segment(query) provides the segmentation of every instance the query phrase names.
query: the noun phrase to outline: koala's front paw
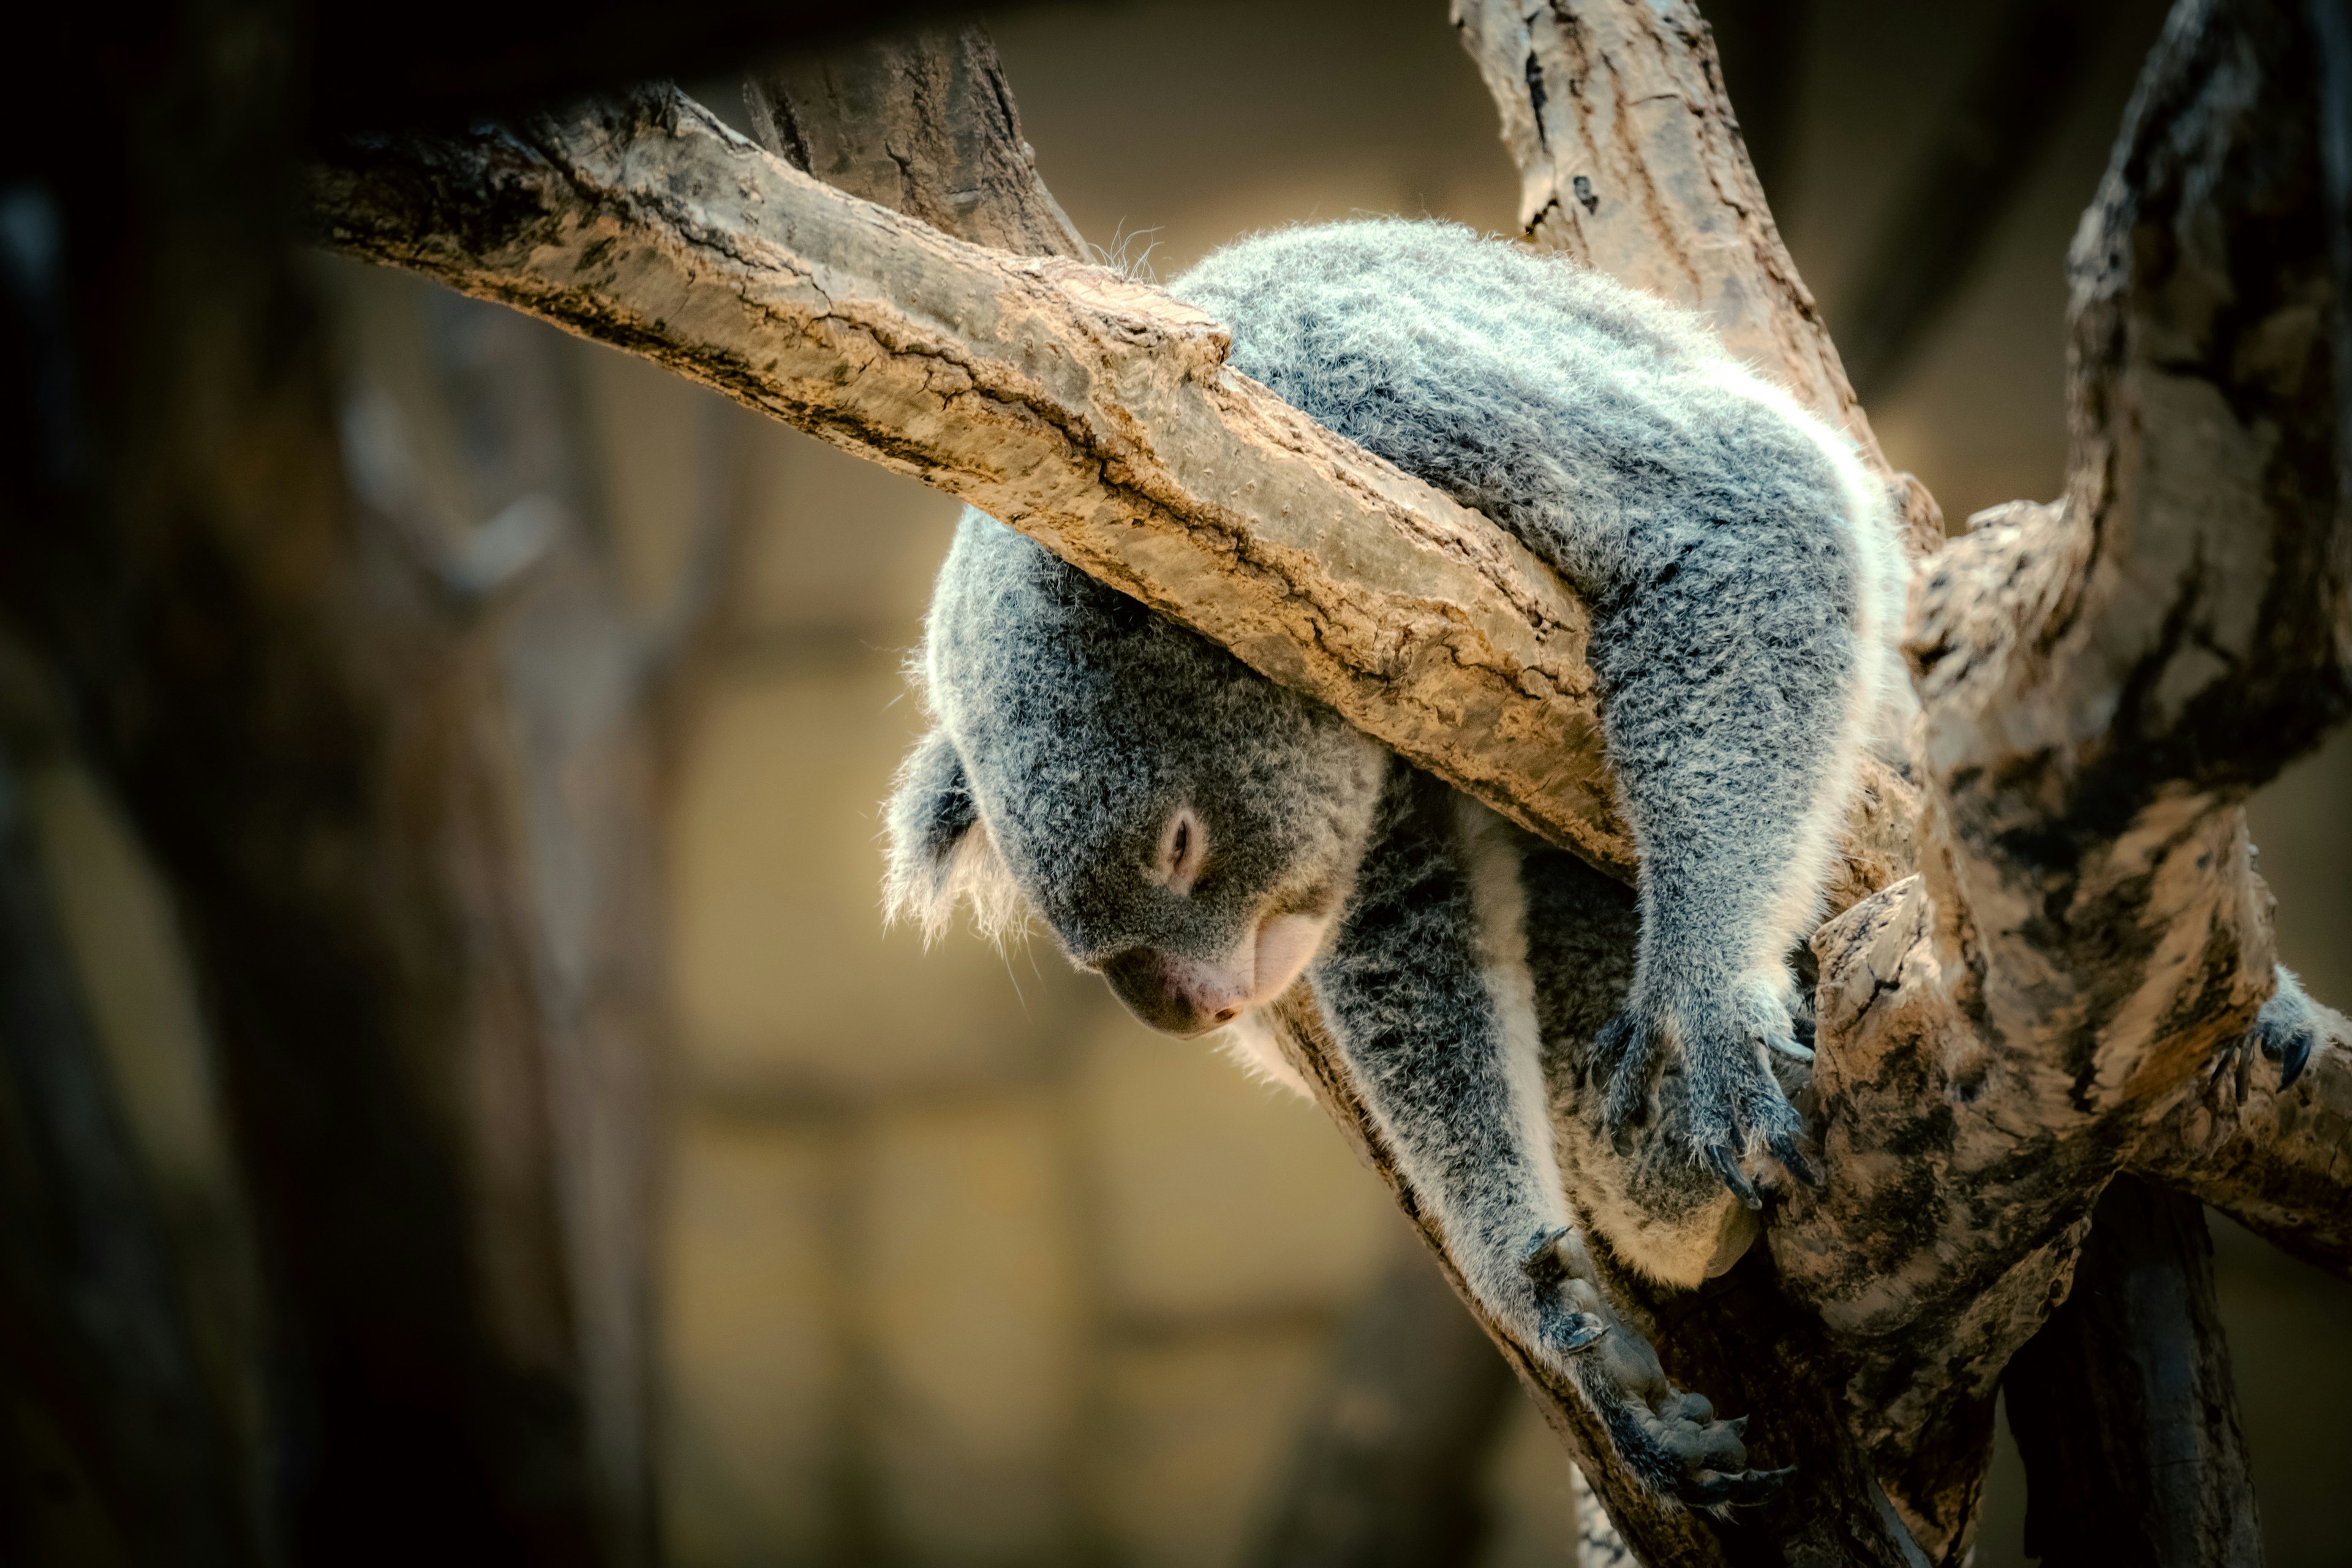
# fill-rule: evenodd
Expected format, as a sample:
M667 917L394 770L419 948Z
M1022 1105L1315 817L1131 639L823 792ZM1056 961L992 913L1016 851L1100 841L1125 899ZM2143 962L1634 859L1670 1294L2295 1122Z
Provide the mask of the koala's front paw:
M2206 1080L2209 1093L2229 1093L2242 1106L2250 1092L2252 1063L2257 1053L2279 1068L2279 1088L2282 1092L2297 1080L2324 1034L2321 1014L2293 973L2279 965L2275 970L2275 991L2261 1010L2252 1030L2220 1048Z
M1765 1052L1774 1050L1802 1059L1811 1058L1774 982L1748 976L1722 995L1688 998L1670 1009L1633 1005L1611 1021L1595 1041L1594 1058L1610 1079L1601 1119L1610 1131L1622 1134L1652 1120L1656 1086L1672 1049L1666 1016L1681 1037L1681 1057L1687 1086L1688 1135L1696 1156L1714 1170L1749 1209L1760 1207L1761 1198L1740 1167L1743 1156L1755 1150L1766 1151L1797 1179L1818 1187L1823 1178L1801 1146L1804 1125L1765 1064Z

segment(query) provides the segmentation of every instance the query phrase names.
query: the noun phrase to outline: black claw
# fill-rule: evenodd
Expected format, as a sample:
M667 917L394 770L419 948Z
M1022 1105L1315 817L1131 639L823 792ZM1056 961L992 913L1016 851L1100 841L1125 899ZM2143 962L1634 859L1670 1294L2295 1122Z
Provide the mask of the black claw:
M1559 1256L1559 1242L1571 1233L1570 1226L1560 1226L1540 1235L1528 1249L1521 1265L1528 1277L1539 1285L1548 1285L1559 1279L1568 1271L1565 1260Z
M2210 1097L2216 1094L2224 1078L2231 1072L2239 1047L2234 1045L2222 1048L2217 1055L2208 1072L2205 1083L2206 1094Z
M1751 1505L1767 1501L1779 1493L1795 1472L1794 1466L1773 1469L1747 1471L1732 1479L1731 1496L1727 1500L1737 1505Z
M1767 1142L1776 1159L1801 1183L1817 1190L1825 1186L1825 1179L1822 1172L1799 1146L1793 1134L1783 1132L1772 1135Z
M1755 1188L1748 1180L1728 1150L1719 1143L1709 1143L1704 1148L1706 1161L1735 1195L1750 1210L1761 1209L1761 1200Z
M1676 1489L1679 1500L1688 1506L1750 1505L1766 1501L1780 1491L1794 1469L1790 1468L1769 1470L1752 1470L1732 1473L1703 1471L1696 1479Z
M1580 1312L1570 1314L1568 1331L1555 1342L1559 1352L1564 1355L1575 1354L1597 1343L1608 1331L1608 1324L1598 1316Z
M1792 1017L1791 1022L1792 1032L1797 1042L1810 1049L1816 1046L1816 1025L1813 1019L1807 1017Z
M2298 1030L2284 1049L2279 1089L2284 1091L2294 1083L2304 1071L2312 1052L2315 1041L2315 1030Z

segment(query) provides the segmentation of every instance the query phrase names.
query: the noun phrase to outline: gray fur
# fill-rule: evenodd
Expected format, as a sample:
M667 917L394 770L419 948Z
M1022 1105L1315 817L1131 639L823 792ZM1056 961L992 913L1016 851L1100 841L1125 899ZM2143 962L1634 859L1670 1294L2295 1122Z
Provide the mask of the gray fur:
M1742 1494L1736 1432L1613 1351L1596 1357L1589 1281L1561 1279L1551 1261L1575 1190L1583 1216L1628 1262L1693 1285L1723 1249L1715 1172L1753 1203L1745 1161L1767 1151L1804 1174L1799 1119L1768 1068L1768 1049L1801 1057L1801 1011L1786 954L1812 925L1827 857L1862 747L1894 734L1907 691L1888 650L1900 616L1905 569L1889 507L1845 442L1734 363L1694 320L1586 271L1446 226L1380 221L1261 235L1214 255L1175 286L1233 329L1233 366L1341 433L1492 517L1559 569L1592 605L1611 752L1643 861L1633 896L1395 759L1318 704L1269 684L1217 647L1149 613L977 512L967 513L938 584L923 669L939 731L909 763L890 813L893 906L932 921L993 862L1080 964L1100 969L1146 1019L1189 1030L1268 971L1274 915L1319 923L1304 976L1383 1137L1486 1305L1570 1373L1638 1474L1692 1502ZM1168 882L1169 834L1180 806L1198 815L1209 858L1188 892ZM1556 1150L1548 1101L1562 1095L1574 1135ZM1626 1128L1654 1114L1673 1136L1626 1142Z

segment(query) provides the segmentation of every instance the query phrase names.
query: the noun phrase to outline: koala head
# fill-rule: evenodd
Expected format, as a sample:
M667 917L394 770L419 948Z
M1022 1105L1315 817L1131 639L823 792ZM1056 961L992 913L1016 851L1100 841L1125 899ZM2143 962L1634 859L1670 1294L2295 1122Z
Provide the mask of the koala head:
M965 896L978 906L983 927L1011 924L1023 902L1041 918L1075 963L1099 972L1143 1022L1176 1035L1200 1034L1280 994L1312 959L1353 884L1385 771L1387 752L1321 705L1276 686L1212 643L1098 584L994 520L968 510L934 594L920 673L937 724L902 767L888 810L888 904L936 933Z

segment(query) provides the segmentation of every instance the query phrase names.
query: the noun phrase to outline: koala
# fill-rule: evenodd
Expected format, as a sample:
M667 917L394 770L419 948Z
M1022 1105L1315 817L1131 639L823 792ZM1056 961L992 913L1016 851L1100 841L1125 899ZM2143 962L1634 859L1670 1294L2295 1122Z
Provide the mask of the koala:
M1297 1079L1267 1021L1300 985L1403 1174L1486 1307L1580 1389L1633 1471L1663 1494L1706 1506L1762 1495L1776 1473L1747 1469L1738 1426L1672 1387L1599 1297L1584 1231L1656 1279L1689 1287L1737 1257L1772 1165L1811 1182L1801 1123L1771 1065L1809 1059L1809 1015L1788 957L1815 922L1832 840L1866 747L1898 752L1910 688L1894 654L1908 575L1890 500L1845 439L1731 359L1696 319L1571 264L1439 223L1367 221L1268 233L1222 249L1173 287L1231 330L1231 369L1507 528L1560 573L1590 603L1609 752L1641 861L1630 891L1402 761L1318 703L1284 689L976 510L965 513L936 586L917 673L936 725L906 763L887 810L889 905L935 931L966 899L992 930L1034 916L1148 1025L1181 1037L1228 1027L1271 1077Z
M1223 1028L1237 1055L1303 1093L1296 1010L1307 1008L1480 1303L1586 1400L1632 1472L1664 1497L1711 1508L1764 1497L1786 1472L1747 1468L1742 1426L1672 1384L1601 1296L1588 1237L1651 1279L1685 1289L1730 1266L1750 1238L1770 1167L1817 1183L1781 1075L1802 1079L1811 1027L1789 955L1815 925L1832 842L1866 750L1901 764L1912 693L1895 652L1909 573L1891 501L1845 439L1733 361L1696 319L1570 264L1442 224L1370 221L1263 234L1217 252L1173 286L1231 330L1230 365L1343 435L1494 519L1565 575L1591 605L1609 752L1641 861L1633 889L1527 833L1202 637L1098 584L1008 527L968 509L938 581L915 673L936 724L903 765L887 811L889 908L936 933L965 900L995 933L1035 917L1146 1024L1181 1037ZM2237 1083L2256 1050L2294 1079L2315 1038L2315 1011L2284 971L2277 997L2233 1058Z

